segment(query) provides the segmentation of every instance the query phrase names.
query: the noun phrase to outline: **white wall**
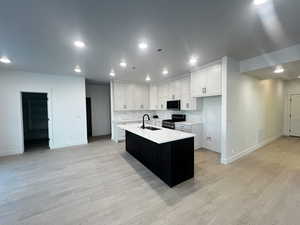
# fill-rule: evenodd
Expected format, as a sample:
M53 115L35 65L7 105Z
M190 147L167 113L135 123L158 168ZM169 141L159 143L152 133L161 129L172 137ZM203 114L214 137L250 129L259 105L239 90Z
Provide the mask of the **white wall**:
M284 134L288 136L289 134L289 112L290 114L289 106L290 108L289 95L292 94L300 94L300 79L297 79L293 80L285 81L285 99L284 124ZM300 72L299 73L300 75Z
M23 141L21 92L48 92L48 102L49 124L50 148L58 148L75 145L86 144L87 142L85 87L85 81L83 77L78 77L51 75L39 74L11 71L0 71L0 146L0 156L23 153Z
M226 152L222 159L222 163L228 163L253 151L265 144L277 138L283 134L284 91L284 83L280 80L259 80L250 76L244 75L239 72L240 67L239 63L233 59L229 58L228 60L227 89L227 143Z
M110 109L110 87L108 83L107 85L103 84L104 85L87 84L86 87L86 95L91 98L92 116L92 135L95 136L107 135L111 133Z

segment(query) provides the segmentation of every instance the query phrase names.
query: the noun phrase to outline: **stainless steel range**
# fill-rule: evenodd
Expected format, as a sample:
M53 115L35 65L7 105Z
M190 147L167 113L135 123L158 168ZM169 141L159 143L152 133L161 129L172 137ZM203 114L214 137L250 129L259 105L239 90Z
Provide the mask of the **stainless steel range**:
M177 122L181 122L186 121L186 115L182 114L174 114L173 113L172 118L171 120L163 120L162 123L162 127L170 129L175 129L175 123Z

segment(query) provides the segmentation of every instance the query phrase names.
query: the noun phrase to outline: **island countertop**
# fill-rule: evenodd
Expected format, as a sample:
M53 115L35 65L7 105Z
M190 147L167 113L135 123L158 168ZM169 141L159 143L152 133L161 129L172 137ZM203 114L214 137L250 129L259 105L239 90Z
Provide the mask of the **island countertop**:
M135 134L149 140L158 144L161 144L175 141L184 139L189 138L195 137L195 135L194 134L165 128L160 127L156 127L160 129L161 130L156 130L154 131L146 129L141 129L141 124L136 123L134 124L124 124L117 126L120 128Z

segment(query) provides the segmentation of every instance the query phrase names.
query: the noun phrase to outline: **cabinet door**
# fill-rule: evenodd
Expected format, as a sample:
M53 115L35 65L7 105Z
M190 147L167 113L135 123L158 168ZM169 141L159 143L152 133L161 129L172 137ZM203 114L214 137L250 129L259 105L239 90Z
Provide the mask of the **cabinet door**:
M201 97L205 96L206 80L207 79L206 72L205 70L202 70L198 71L191 73L191 97Z
M221 93L222 87L221 88L222 83L222 79L221 66L220 64L210 67L207 71L206 77L207 75L206 91L205 96L215 96L223 94Z
M194 148L197 149L201 148L202 146L202 124L196 124L192 126L192 133L195 135L194 140Z
M142 85L141 88L141 95L140 110L148 110L149 108L149 87L145 85Z
M181 99L181 109L184 110L195 110L196 108L196 99L191 97L191 91L190 84L191 86L191 81L190 77L188 77L180 80Z
M180 100L181 96L181 84L180 80L175 80L169 83L168 94L168 100Z
M162 84L158 86L158 94L159 110L166 110L166 105L168 97L168 84Z
M115 82L114 85L114 107L116 111L125 110L129 109L128 108L128 105L126 101L127 95L127 85L122 83Z
M126 100L127 110L137 110L139 109L138 105L139 106L142 100L141 99L141 91L138 85L134 84L127 84L127 90L125 96L126 96Z
M150 109L153 110L157 110L158 108L158 90L157 85L152 85L151 84L150 89L149 93L150 91L149 99Z

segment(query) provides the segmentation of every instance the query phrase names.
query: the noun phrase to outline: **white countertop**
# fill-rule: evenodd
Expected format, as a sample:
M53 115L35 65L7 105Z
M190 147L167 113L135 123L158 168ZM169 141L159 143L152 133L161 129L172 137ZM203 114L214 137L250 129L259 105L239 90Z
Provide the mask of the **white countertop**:
M126 130L137 135L154 142L158 144L161 144L183 139L195 137L195 135L191 133L187 133L180 131L168 129L160 127L156 127L162 130L151 131L153 130L144 129L140 128L141 124L136 123L134 124L121 124L117 126L120 128Z
M181 124L190 126L193 125L199 124L203 124L203 122L200 122L196 121L198 122L194 121L184 121L182 122L176 122L176 124Z

